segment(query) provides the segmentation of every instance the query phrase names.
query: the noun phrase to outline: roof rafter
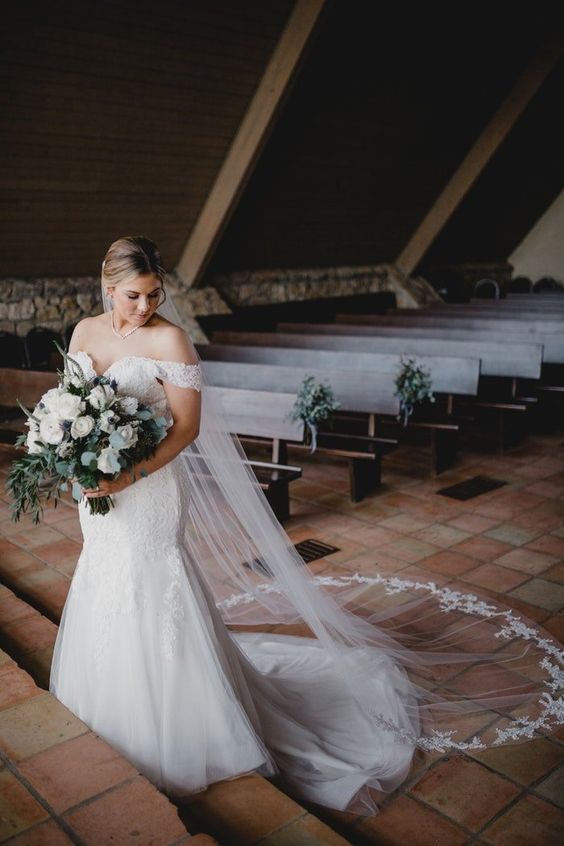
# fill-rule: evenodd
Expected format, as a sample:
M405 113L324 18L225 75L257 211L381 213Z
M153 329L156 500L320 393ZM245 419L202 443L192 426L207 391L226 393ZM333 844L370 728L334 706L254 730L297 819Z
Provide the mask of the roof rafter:
M411 274L502 143L535 94L558 61L564 49L563 33L560 31L546 43L526 68L473 145L418 226L396 259L395 264L406 274Z
M175 271L187 287L194 287L199 283L222 233L258 160L268 136L280 111L281 106L297 71L325 1L321 0L297 0L237 132L182 253Z

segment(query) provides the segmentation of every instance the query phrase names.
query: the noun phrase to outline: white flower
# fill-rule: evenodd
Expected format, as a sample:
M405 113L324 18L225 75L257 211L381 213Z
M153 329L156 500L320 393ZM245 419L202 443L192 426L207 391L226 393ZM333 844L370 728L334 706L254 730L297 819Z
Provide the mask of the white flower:
M128 396L126 397L120 397L120 404L125 414L132 415L137 411L138 405L138 400L133 397Z
M38 419L40 419L51 411L46 407L48 406L38 404L35 408L33 412L33 416Z
M55 387L47 391L42 397L40 402L44 405L48 413L56 410L55 406L60 396L65 393L64 389L59 387Z
M125 442L122 448L126 449L132 446L136 443L138 439L138 435L135 429L130 424L126 424L117 428L117 432L121 435Z
M115 396L115 391L108 385L100 384L93 388L87 398L90 403L95 409L99 410L111 404L112 401Z
M89 415L83 415L76 418L71 425L71 436L76 439L77 438L84 437L90 433L95 424L93 417Z
M62 427L60 417L55 413L47 413L41 420L39 429L41 438L46 444L59 444L62 440L64 436L64 431Z
M102 412L99 419L99 425L101 430L105 432L110 433L115 430L115 426L112 421L118 416L111 410L107 410Z
M26 445L29 453L32 454L38 454L42 452L45 446L44 444L40 442L38 431L32 429L28 434L26 441Z
M78 374L68 374L65 379L65 385L68 386L70 385L80 389L84 383Z
M51 404L51 410L59 415L62 420L75 420L85 408L85 404L79 396L64 391L55 402Z
M61 458L65 458L71 455L73 451L73 445L71 441L64 441L57 447L56 451L57 455Z
M99 470L104 473L114 473L122 469L121 468L117 460L119 455L119 451L111 447L108 447L101 450L100 454L97 460L97 465Z

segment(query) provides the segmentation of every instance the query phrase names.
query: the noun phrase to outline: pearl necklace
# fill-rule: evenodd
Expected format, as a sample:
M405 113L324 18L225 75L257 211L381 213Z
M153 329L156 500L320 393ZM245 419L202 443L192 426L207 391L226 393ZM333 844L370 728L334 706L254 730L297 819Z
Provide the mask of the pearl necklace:
M116 329L114 325L113 314L113 310L110 312L111 316L111 327L114 334L124 340L130 335L138 329L144 326L147 321L135 327L124 334L122 334L118 331Z

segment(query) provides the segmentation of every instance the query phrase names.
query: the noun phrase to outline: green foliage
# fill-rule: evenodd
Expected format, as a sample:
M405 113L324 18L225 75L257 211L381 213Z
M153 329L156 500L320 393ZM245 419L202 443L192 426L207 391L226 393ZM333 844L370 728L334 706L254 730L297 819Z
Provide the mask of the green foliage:
M397 417L405 427L416 405L427 400L434 402L435 398L432 392L432 385L429 371L418 365L416 359L411 356L401 360L401 369L395 380L396 391L395 395L400 397L400 413Z
M6 482L6 487L10 495L12 514L13 521L19 521L22 515L29 511L32 517L32 522L37 525L40 521L43 511L42 500L49 500L52 496L56 505L61 496L61 491L64 491L65 477L59 473L56 467L57 460L55 454L51 452L45 452L41 454L26 454L12 463L11 471ZM16 446L25 446L26 434L18 435L16 442Z
M166 435L166 421L162 416L155 417L152 409L140 402L134 414L125 413L119 406L119 393L111 409L117 414L116 424L120 426L131 424L137 435L137 440L130 448L124 448L126 441L118 431L106 432L101 427L101 409L92 405L88 398L94 387L108 385L116 392L118 383L106 376L87 377L77 361L54 342L64 359L64 370L59 372L58 386L66 392L79 396L85 405L82 414L91 416L96 423L87 435L80 437L71 434L72 421L60 419L64 433L62 443L55 445L43 443L39 434L35 440L40 446L40 452L29 452L13 462L6 484L10 496L13 521L18 521L24 513L29 511L35 524L39 523L43 512L42 502L53 497L56 503L72 483L72 496L77 502L83 498L82 489L96 487L102 479L114 478L123 470L131 470L133 478L135 464L154 455L157 445ZM105 514L114 506L110 495L88 499L88 504L92 513ZM30 428L38 427L45 404L40 400L33 413L19 403L27 417ZM118 456L108 452L107 456L112 473L103 473L98 467L98 458L102 450L109 446L118 451ZM16 438L16 446L27 451L27 433ZM148 475L142 470L140 475Z
M317 444L317 431L319 423L329 418L330 414L342 406L336 399L330 385L323 383L316 383L314 376L306 376L302 383L292 412L289 417L293 420L302 420L306 425L306 440L310 440L312 448L311 453L315 451Z

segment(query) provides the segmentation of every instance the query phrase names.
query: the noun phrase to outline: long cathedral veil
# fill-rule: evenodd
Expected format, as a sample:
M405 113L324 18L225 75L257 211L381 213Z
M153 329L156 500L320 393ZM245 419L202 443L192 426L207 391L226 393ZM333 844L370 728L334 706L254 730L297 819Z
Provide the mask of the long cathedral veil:
M385 737L398 757L408 752L406 770L387 778L374 760L374 779L366 762L358 763L361 789L343 807L364 812L376 809L366 787L390 792L403 781L416 758L431 754L454 754L523 741L549 733L564 723L564 652L561 645L535 623L505 605L457 587L379 572L377 567L313 577L269 506L237 438L230 434L213 390L203 385L200 436L180 453L185 465L184 489L192 517L183 537L188 553L204 575L224 620L235 631L269 627L270 631L307 636L322 650L363 718L366 732ZM376 685L382 665L387 666L387 694L403 704L393 719L381 708L382 694ZM174 324L183 325L170 296L157 311ZM101 285L105 311L112 306ZM311 696L315 700L316 678L310 678ZM354 776L355 761L347 762ZM195 349L191 364L199 360Z

